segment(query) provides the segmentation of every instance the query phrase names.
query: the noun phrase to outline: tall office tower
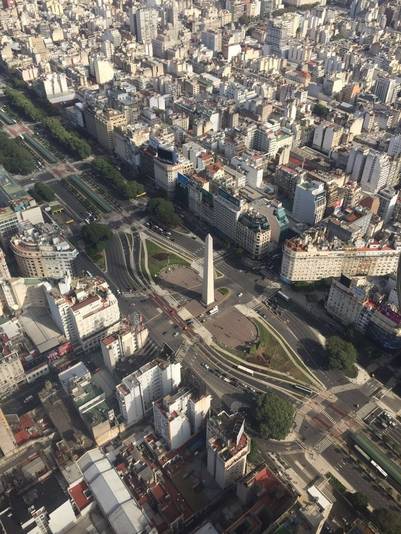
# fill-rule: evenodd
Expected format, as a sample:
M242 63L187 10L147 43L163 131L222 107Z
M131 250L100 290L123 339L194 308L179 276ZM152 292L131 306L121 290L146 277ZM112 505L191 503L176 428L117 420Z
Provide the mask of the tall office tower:
M380 202L378 213L378 215L382 218L384 223L386 224L392 219L395 207L397 203L399 192L394 190L392 187L386 187L378 191L377 196Z
M207 306L213 303L215 299L214 290L214 277L213 254L213 240L210 234L207 234L205 242L205 250L203 270L202 302Z
M250 439L244 431L244 427L245 419L237 413L228 415L224 410L217 415L209 418L207 425L206 444L207 442L207 469L221 488L225 488L243 476L245 473L247 461L247 457L250 451Z
M0 408L0 454L5 456L14 451L16 447L16 443L12 431L6 418L2 410Z
M370 150L366 157L360 183L362 190L371 193L376 193L387 185L389 185L389 180L391 167L389 158L387 154L382 153Z
M307 181L297 185L295 192L293 211L293 217L298 221L308 224L313 225L319 222L323 217L326 206L326 195L323 183L316 181Z
M156 9L150 8L141 8L131 15L131 30L135 33L137 41L141 43L151 43L153 39L157 38L157 29L158 13Z
M19 233L12 237L10 245L12 251L16 259L20 274L25 277L36 277L62 279L66 274L73 275L75 268L75 261L78 255L78 250L67 241L62 234L60 228L56 225L46 223L34 225L28 222L20 223L19 229Z
M174 0L169 7L167 9L167 21L174 27L172 28L177 28L179 23L178 14L178 8L177 4Z
M395 79L378 77L376 81L374 89L374 93L383 103L388 104L393 104L397 97L397 91L399 87L397 82Z
M124 378L120 384L116 386L116 396L119 403L121 413L127 425L130 425L139 421L152 409L152 403L169 394L176 390L180 383L181 379L181 364L166 362L162 360L155 359Z

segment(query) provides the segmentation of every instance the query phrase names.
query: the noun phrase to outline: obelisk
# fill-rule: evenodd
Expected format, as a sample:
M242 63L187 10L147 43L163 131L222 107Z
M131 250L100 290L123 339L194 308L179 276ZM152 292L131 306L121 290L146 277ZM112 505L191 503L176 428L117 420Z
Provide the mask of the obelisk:
M213 254L213 240L210 234L207 234L205 241L205 251L204 255L203 276L202 297L202 301L204 305L208 306L213 303L215 299L214 290L214 277Z

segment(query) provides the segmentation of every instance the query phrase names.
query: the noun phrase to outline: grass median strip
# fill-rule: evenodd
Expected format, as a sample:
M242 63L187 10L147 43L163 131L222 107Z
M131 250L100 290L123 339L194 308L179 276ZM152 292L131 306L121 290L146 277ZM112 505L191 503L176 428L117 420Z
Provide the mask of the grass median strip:
M184 266L189 266L189 262L183 258L178 255L168 251L168 250L149 240L145 240L148 256L148 265L149 271L152 277L156 277L159 275L160 271L167 267L171 266L171 267L179 265Z

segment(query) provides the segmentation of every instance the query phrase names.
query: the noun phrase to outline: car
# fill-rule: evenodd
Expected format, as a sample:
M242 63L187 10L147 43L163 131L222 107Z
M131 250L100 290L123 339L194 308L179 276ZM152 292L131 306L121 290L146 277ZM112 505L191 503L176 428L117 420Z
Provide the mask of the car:
M239 292L237 295L238 298L241 298L243 296L243 292Z
M179 334L179 332L174 332L173 335L173 337L177 337Z

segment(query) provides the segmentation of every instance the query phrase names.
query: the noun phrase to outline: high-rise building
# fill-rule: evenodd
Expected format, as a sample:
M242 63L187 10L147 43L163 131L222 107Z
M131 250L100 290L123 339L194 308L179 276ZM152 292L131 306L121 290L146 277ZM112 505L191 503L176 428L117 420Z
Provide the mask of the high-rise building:
M202 298L202 302L207 306L213 303L215 299L214 290L214 276L213 253L213 240L210 234L207 234L205 242L205 248L203 270Z
M10 247L16 259L20 274L25 277L32 277L62 279L65 275L70 275L74 273L75 269L74 263L78 255L78 250L69 243L64 237L59 227L55 225L45 223L36 225L27 222L20 224L18 233L11 238Z
M143 347L148 338L149 332L141 320L134 325L124 324L120 330L103 339L100 344L104 362L107 368L112 372L115 367L117 362L132 355Z
M395 79L379 77L376 81L374 88L374 93L383 103L388 104L393 104L397 97L397 93L399 85Z
M333 279L326 304L326 308L329 314L333 316L346 326L353 325L360 331L364 331L369 319L369 310L364 308L369 300L369 292L372 286L367 281L365 277L349 278L341 275L340 279Z
M110 82L114 77L114 70L113 66L109 61L97 58L93 64L96 82L100 85Z
M324 184L317 181L306 181L296 185L293 209L292 214L296 220L313 226L323 218L326 207L326 196Z
M237 413L228 415L224 410L217 415L210 417L207 423L207 433L206 437L207 447L207 469L221 488L225 488L239 479L245 474L247 462L247 457L250 451L250 440L244 430L245 419Z
M166 362L162 360L156 359L143 366L138 370L125 377L122 381L116 388L116 394L119 404L121 413L127 425L130 425L139 421L152 409L152 403L166 395L170 394L178 388L181 380L181 364Z
M390 172L390 162L387 154L377 153L371 150L366 157L360 183L363 190L374 194L387 185Z
M195 434L200 430L209 412L211 403L211 395L205 395L196 398L194 393L185 388L181 388L173 395L168 395L159 401L154 402L153 406L154 426L156 434L163 439L169 449L173 450L181 447Z
M16 442L13 433L7 420L1 408L0 411L0 455L6 456L14 451L16 447Z
M145 7L139 9L131 14L131 30L136 36L137 41L141 43L151 43L153 39L157 38L157 31L158 13L156 9Z
M0 279L10 279L11 277L6 260L4 252L0 247Z
M117 128L123 129L127 124L127 120L124 113L113 109L108 109L95 114L95 135L99 143L105 148L111 152L113 149L113 131Z
M155 183L157 187L167 192L169 196L173 195L176 187L178 174L180 173L185 174L192 171L192 164L189 160L183 159L180 162L173 151L166 151L166 156L172 156L171 161L169 158L161 156L162 152L163 151L159 150L159 156L154 159L154 171Z
M392 219L395 207L397 203L399 192L394 190L392 187L387 187L380 190L377 194L380 203L378 211L378 215L382 218L385 224L389 222Z
M64 282L55 287L50 288L46 295L51 316L67 340L83 350L89 350L96 346L101 339L119 330L120 326L120 314L118 301L105 280L100 278L84 278L71 280L67 278Z
M313 147L327 154L329 154L331 150L339 145L343 132L343 128L337 125L325 122L324 122L315 127L313 139L312 143Z

